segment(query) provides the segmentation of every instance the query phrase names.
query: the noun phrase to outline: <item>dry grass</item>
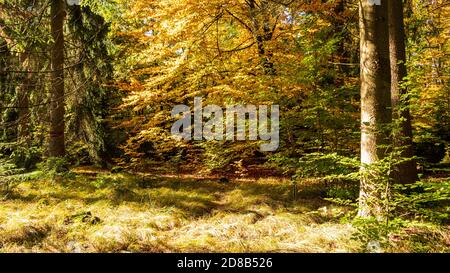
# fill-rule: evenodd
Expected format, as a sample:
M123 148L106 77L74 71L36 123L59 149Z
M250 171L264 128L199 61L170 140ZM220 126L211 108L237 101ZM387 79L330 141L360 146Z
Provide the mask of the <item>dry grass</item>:
M342 216L350 209L331 204L319 198L301 197L292 202L290 182L277 179L264 179L223 183L213 179L191 178L137 178L121 174L80 174L75 178L53 183L44 179L21 183L0 202L0 252L353 252L358 250L358 244L350 238L354 230L350 224L341 221ZM399 251L408 251L408 244L399 244Z

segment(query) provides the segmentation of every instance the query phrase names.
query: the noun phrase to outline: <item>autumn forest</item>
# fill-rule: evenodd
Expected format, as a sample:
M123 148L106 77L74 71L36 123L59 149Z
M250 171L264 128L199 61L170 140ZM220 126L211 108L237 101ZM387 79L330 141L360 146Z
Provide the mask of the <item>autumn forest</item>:
M196 252L365 253L450 253L450 1L440 0L0 0L0 252L115 253L119 252L174 253Z

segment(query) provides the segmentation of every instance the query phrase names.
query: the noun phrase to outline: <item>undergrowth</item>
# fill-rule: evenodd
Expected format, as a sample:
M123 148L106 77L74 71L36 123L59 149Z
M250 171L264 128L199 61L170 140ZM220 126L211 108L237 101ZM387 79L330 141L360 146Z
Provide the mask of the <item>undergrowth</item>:
M379 250L397 252L449 252L448 227L445 222L433 221L427 213L420 217L409 216L412 220L408 223L402 223L384 230L367 222L359 225L353 221L354 216L353 201L345 201L347 197L354 197L354 188L313 180L305 180L297 186L297 195L293 195L293 185L289 179L240 179L226 182L210 177L135 176L130 174L78 169L56 181L43 174L32 179L24 180L11 189L7 196L3 194L0 203L0 252L356 252L360 251L371 252ZM423 208L435 203L436 199L431 200L426 204L416 204L403 200L409 204ZM337 197L343 198L341 203L336 202Z

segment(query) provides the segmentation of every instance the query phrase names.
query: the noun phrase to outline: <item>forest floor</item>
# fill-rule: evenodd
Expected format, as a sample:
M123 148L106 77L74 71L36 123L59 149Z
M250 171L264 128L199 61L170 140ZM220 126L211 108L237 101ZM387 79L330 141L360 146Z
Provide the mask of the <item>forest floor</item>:
M299 193L294 202L292 191L292 185L287 179L277 178L239 179L224 181L209 177L181 176L135 176L127 174L114 174L87 169L78 169L68 177L55 181L38 178L22 182L0 196L0 252L356 252L361 251L361 243L352 238L356 231L349 219L353 212L352 207L334 204L320 197L324 189L320 184L313 181L299 185ZM421 225L413 229L408 229L395 236L395 244L388 250L394 252L450 252L450 235L448 227L428 225Z

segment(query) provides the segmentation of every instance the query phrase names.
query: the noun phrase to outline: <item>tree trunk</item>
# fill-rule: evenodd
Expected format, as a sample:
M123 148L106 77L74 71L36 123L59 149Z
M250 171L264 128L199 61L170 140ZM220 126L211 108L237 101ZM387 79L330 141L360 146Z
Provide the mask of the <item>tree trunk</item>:
M252 22L254 35L258 49L258 54L261 60L265 73L271 75L275 75L275 70L273 62L272 63L273 54L271 51L266 49L265 43L269 42L272 38L273 34L273 26L270 25L269 4L267 0L262 0L259 6L258 6L255 0L250 0L246 3L249 7L250 13L250 18Z
M0 115L4 116L3 115L3 108L2 108L5 101L6 101L4 97L8 91L7 74L6 70L8 65L9 58L8 45L6 41L4 41L2 37L0 37ZM1 35L1 31L0 34Z
M347 23L344 19L344 13L346 9L346 4L344 0L338 0L333 12L335 17L331 19L334 25L334 38L339 37L341 38L338 44L337 43L337 48L336 52L338 55L336 59L336 63L348 63L350 58L349 57L349 53L345 46L349 42L346 34L344 37L344 31L346 27L346 23ZM339 70L342 72L348 72L348 66L339 66Z
M409 109L409 101L405 97L407 94L407 89L401 86L402 82L407 76L405 42L405 36L403 6L402 1L389 1L389 39L390 51L391 73L391 89L393 117L399 120L399 128L395 128L394 141L394 147L402 150L399 159L401 163L397 164L394 169L393 176L394 182L406 184L413 183L418 180L416 162L411 158L414 156L412 136L411 116Z
M65 156L65 145L64 134L65 124L64 117L65 113L64 92L64 36L63 29L65 13L64 4L64 0L51 0L51 31L54 42L51 54L52 71L51 78L51 102L50 117L51 123L49 143L49 157L61 157Z
M18 108L18 141L24 140L28 136L29 132L29 117L30 113L29 108L29 96L31 89L31 83L32 77L31 73L25 73L21 78L21 82L18 88L17 96ZM31 69L31 62L29 54L26 52L20 54L20 61L23 72L29 72Z
M370 4L373 1L365 0L359 0L359 7L360 11L361 83L361 166L362 170L359 211L359 216L363 217L378 216L382 214L382 208L379 204L383 197L380 193L380 187L383 187L382 178L379 173L375 170L378 162L385 157L387 151L385 147L379 146L389 144L389 130L385 127L390 124L392 119L391 106L391 99L390 88L391 84L389 50L388 19L388 0L381 0L381 5Z

